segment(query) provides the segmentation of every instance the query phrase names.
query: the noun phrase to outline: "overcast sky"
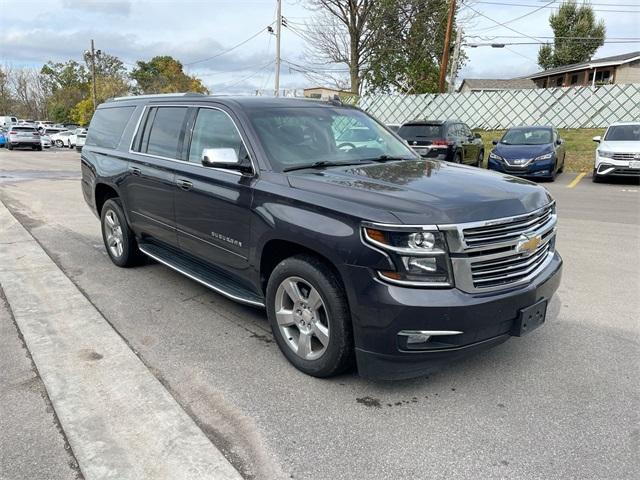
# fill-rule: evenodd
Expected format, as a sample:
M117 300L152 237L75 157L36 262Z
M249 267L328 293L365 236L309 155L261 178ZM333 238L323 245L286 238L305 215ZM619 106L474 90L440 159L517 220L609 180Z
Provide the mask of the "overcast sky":
M0 63L17 67L28 66L39 67L47 61L81 60L83 51L88 48L91 37L95 40L96 47L119 57L131 68L137 60L164 54L172 55L183 63L187 72L197 74L214 93L246 93L273 88L275 40L265 29L275 18L275 0L67 0L29 1L15 9L16 1L0 0ZM528 36L541 39L552 34L547 17L553 10L544 6L560 3L546 0L467 0L458 15L469 43L507 43L532 41ZM507 78L524 75L539 70L536 64L538 45L513 45L502 49L486 47L466 48L468 60L459 78ZM640 39L640 0L592 0L597 16L605 21L608 37ZM301 65L308 65L314 61L305 56L304 42L293 29L283 28L282 59ZM314 12L305 7L305 0L283 0L283 15L294 29L305 30L304 23L311 21ZM284 64L282 68L281 88L303 88L314 83ZM599 57L640 50L640 43L609 43L600 48L595 56ZM233 51L205 61L254 35L259 35ZM502 35L520 38L493 38ZM495 22L507 24L499 27Z

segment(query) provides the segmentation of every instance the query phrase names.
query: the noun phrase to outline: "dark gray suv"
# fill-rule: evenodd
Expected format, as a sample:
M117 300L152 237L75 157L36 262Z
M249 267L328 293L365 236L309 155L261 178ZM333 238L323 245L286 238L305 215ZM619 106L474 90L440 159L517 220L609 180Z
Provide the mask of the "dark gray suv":
M556 204L545 189L527 181L462 165L421 158L393 133L361 110L339 104L293 99L211 97L187 95L118 98L100 105L93 118L82 154L82 187L85 199L101 221L104 243L113 263L124 268L138 264L146 255L231 299L265 309L276 341L287 359L301 371L319 377L334 375L356 365L362 376L387 379L419 376L457 358L527 333L544 322L547 304L560 283L562 260L555 250ZM340 141L348 130L362 132L370 141L357 143Z

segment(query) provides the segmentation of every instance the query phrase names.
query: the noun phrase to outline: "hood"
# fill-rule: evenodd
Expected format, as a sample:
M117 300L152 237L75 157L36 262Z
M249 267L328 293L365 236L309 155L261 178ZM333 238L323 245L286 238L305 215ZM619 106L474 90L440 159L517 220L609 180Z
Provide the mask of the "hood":
M306 170L288 174L291 187L391 212L403 224L442 224L478 221L518 215L530 212L547 205L552 199L545 189L531 182L518 178L473 167L424 159L331 168L323 170Z
M608 151L616 153L640 153L640 141L602 141L598 147L599 150Z
M523 158L530 159L553 151L552 144L534 145L507 145L499 143L493 149L494 153L506 159L519 159Z

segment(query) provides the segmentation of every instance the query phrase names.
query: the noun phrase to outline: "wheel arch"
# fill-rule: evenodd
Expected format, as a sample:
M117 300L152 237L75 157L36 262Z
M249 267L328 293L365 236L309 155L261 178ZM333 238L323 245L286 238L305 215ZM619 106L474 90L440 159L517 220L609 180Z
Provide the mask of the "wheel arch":
M118 198L120 197L119 193L116 188L111 185L104 183L97 183L95 187L94 194L94 198L96 210L99 218L101 216L101 212L105 202L112 198Z
M282 260L296 255L305 254L313 256L324 262L337 277L345 289L345 283L343 277L335 261L325 254L315 249L301 243L277 238L272 238L265 243L262 248L259 259L260 280L262 292L266 292L266 286L269 278L274 269Z

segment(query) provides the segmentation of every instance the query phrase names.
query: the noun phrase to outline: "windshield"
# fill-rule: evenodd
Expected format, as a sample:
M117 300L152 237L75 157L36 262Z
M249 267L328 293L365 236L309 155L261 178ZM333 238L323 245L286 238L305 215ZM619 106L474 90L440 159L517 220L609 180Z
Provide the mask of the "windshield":
M427 124L416 125L415 123L410 125L403 125L398 131L398 135L405 139L425 138L428 139L438 139L445 138L442 131L444 127L440 124L435 124L431 125Z
M604 140L609 141L640 141L640 124L633 124L629 125L625 125L611 126L607 131Z
M511 145L541 145L553 143L553 137L551 129L535 128L514 128L507 131L499 143Z
M381 157L408 159L418 159L416 155L410 148L370 117L360 110L338 107L332 108L311 106L300 108L283 108L263 109L252 111L250 115L251 122L267 154L273 168L277 171L323 162L340 163L356 163L375 160Z

